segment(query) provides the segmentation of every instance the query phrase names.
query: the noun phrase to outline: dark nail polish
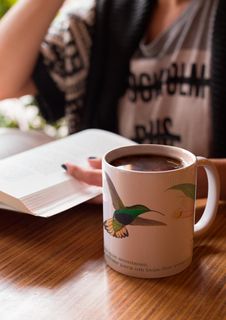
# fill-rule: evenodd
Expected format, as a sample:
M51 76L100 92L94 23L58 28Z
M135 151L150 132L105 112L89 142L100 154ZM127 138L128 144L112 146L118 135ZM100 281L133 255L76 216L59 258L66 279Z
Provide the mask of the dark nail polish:
M88 157L89 160L97 159L97 157L93 156Z
M65 170L67 171L67 166L64 164L62 164L61 167Z

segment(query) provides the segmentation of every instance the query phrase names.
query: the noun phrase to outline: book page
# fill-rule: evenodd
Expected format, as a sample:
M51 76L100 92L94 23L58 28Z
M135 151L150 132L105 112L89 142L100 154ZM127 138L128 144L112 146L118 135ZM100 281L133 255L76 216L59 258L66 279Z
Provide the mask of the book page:
M85 184L80 183L70 176L61 168L61 163L70 162L84 167L88 167L87 157L91 156L102 157L106 152L115 147L134 144L132 141L115 134L101 130L93 129L89 129L72 135L68 137L49 143L6 159L0 160L0 191L8 194L23 201L35 215L42 211L43 216L43 208L54 207L55 211L51 209L52 214L65 210L75 205L85 201L101 193L101 189L96 187L91 187ZM60 209L55 206L58 200ZM71 199L66 201L67 196Z
M8 157L19 153L49 142L56 140L42 132L31 130L28 132L24 132L19 129L13 128L0 128L0 159L6 158Z

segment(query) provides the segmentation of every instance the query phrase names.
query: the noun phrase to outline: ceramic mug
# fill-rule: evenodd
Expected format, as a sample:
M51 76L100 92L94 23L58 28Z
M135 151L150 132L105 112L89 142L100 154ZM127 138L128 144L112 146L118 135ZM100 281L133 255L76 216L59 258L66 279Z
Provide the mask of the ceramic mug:
M103 159L103 216L105 261L110 267L119 272L130 276L148 278L153 278L169 276L180 272L189 266L192 260L193 250L193 236L205 234L214 219L217 211L219 196L219 177L216 169L208 159L196 156L187 150L172 146L150 145L136 145L117 148L108 152ZM121 157L135 154L154 154L172 157L181 161L182 166L177 169L162 171L135 171L125 169L112 165L112 161ZM208 195L205 210L200 220L195 225L195 208L197 177L197 170L200 166L205 168L208 180Z

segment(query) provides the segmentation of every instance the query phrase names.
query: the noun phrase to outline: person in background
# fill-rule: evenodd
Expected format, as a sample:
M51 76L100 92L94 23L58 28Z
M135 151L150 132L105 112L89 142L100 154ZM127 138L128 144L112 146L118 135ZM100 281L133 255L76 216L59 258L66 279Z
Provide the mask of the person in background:
M54 19L64 0L20 0L5 16L0 22L0 99L30 94L36 95L42 115L49 121L65 116L68 122L69 134L83 129L94 127L116 132L139 143L157 143L173 145L185 148L197 155L208 157L216 166L221 176L221 199L226 199L226 113L225 109L226 93L226 36L224 35L226 3L222 0L133 0L77 1L58 18ZM67 163L62 165L69 174L89 184L101 185L101 161L91 154L89 170ZM206 184L205 174L200 170L198 178L198 196L205 196Z

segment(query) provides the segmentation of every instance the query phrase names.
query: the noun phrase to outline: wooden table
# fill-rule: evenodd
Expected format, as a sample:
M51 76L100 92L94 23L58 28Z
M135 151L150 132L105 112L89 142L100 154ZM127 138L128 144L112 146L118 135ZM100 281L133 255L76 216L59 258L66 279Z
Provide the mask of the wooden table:
M221 204L217 217L207 237L195 240L193 264L180 274L168 278L156 279L140 279L128 277L115 272L105 265L103 254L102 221L102 208L94 205L82 205L59 215L48 219L29 216L0 210L0 319L39 320L89 320L136 319L167 320L188 319L195 320L199 319L218 320L226 319L226 222L226 206Z

